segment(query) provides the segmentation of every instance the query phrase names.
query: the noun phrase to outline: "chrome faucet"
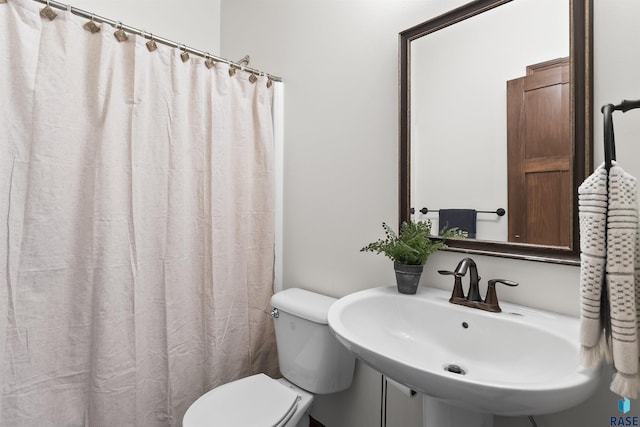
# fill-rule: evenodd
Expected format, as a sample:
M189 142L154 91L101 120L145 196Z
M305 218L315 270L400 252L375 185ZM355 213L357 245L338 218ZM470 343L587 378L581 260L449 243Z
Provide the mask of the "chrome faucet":
M470 258L465 258L458 263L455 271L439 270L438 272L443 275L454 275L454 288L449 302L451 303L479 309L492 312L501 312L495 288L496 283L501 283L510 286L518 286L518 282L502 279L495 279L489 280L487 290L486 296L484 300L480 297L479 288L480 277L478 274L476 263ZM466 274L470 270L469 292L465 298L461 280Z

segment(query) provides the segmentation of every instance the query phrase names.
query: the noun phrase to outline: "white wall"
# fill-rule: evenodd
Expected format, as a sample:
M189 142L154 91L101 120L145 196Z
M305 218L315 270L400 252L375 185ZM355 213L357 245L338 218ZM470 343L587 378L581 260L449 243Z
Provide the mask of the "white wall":
M389 261L377 255L358 253L359 248L381 235L380 222L397 223L398 150L397 145L397 34L402 30L463 3L463 1L409 0L360 1L356 0L222 0L222 51L225 56L238 57L250 52L253 65L285 77L284 287L299 286L338 297L366 288L394 283ZM640 66L640 26L622 25L631 16L640 16L640 3L635 0L595 0L595 106L640 96L637 71ZM576 315L579 307L578 268L487 257L476 257L482 277L503 277L520 281L519 288L502 290L502 299ZM314 415L329 427L368 427L378 425L379 405L376 376L366 368L361 368L353 391L318 399ZM537 418L540 427L609 425L608 415L615 415L617 397L609 392L605 381L596 396L580 407L558 414ZM615 115L618 157L629 172L640 175L640 112ZM442 252L431 257L423 284L449 288L451 284L434 273L439 268L452 268L460 258L459 254ZM418 426L419 414L412 403L394 395L396 409L390 412L389 426ZM602 160L601 115L595 112L596 158ZM526 419L498 419L497 426L527 426Z

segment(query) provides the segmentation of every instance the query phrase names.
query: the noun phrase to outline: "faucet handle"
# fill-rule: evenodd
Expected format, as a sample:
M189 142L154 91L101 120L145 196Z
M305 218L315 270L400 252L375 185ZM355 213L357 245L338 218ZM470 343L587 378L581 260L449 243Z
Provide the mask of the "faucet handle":
M489 311L496 312L500 312L502 311L499 305L495 287L496 283L500 283L509 286L514 287L519 285L517 282L509 280L503 279L492 279L488 281L488 285L485 299L484 304L486 304Z
M450 300L451 303L453 299L459 299L457 298L465 299L461 278L465 275L457 272L445 270L438 270L438 273L442 275L451 275L455 277L454 282L454 286L453 291Z
M442 275L447 275L461 276L463 275L459 275L457 272L446 270L438 270L438 273Z
M519 283L517 282L505 279L492 279L488 281L488 283L489 285L497 283L501 283L506 285L509 286L514 287L519 285Z

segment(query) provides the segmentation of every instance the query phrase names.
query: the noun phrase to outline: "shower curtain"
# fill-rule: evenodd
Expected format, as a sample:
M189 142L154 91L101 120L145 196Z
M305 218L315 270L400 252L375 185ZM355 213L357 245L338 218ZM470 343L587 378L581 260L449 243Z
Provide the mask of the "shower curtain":
M273 288L274 238L272 89L264 76L252 84L244 71L231 76L223 63L209 70L198 57L183 63L179 51L163 46L150 53L143 38L130 35L126 42L117 42L109 25L94 35L82 28L86 20L61 10L52 22L38 15L43 5L29 0L11 0L0 8L0 427L140 426L179 426L186 408L209 388L257 372L277 375L276 352L271 319L266 313Z

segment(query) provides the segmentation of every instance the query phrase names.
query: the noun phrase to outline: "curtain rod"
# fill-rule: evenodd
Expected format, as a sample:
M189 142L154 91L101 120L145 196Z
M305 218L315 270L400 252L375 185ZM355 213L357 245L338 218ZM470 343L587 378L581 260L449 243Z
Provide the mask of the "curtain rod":
M197 49L192 48L165 38L157 36L149 32L123 24L121 22L112 20L86 11L81 9L52 0L33 0L39 3L47 5L62 10L69 11L75 15L101 23L109 24L116 29L121 29L129 33L141 36L145 38L167 46L205 58L210 58L215 61L225 63L234 68L258 75L264 75L274 81L282 82L282 78L241 64L248 64L249 60L247 55L237 63L211 54Z

